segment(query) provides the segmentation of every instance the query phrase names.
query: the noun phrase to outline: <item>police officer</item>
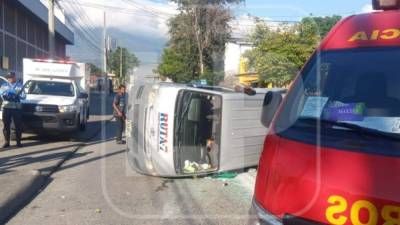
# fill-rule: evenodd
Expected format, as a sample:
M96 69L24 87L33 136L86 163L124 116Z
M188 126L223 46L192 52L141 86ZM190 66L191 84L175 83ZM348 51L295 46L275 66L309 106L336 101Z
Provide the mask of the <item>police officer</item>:
M6 148L10 147L11 123L13 121L15 126L17 147L23 147L21 143L22 133L22 106L20 101L26 97L22 89L23 87L22 82L17 82L15 73L11 72L5 76L9 83L4 83L0 88L0 94L3 100L2 107L3 112L2 117L4 129L3 130L5 142L2 148Z

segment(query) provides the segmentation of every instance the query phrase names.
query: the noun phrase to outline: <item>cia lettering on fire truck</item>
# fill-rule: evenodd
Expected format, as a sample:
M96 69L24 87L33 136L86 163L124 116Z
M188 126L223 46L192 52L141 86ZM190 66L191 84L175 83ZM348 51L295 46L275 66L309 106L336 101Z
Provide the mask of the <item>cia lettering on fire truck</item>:
M329 205L326 210L325 215L327 220L330 224L337 225L351 224L356 225L381 225L379 222L382 220L385 221L381 224L384 225L400 225L400 206L390 205L386 205L380 208L379 208L373 203L369 201L365 200L359 200L354 202L350 202L343 197L338 195L333 195L328 198L328 203Z
M373 32L369 32L361 31L356 33L348 40L349 42L364 41L386 40L391 40L395 39L400 38L400 29L392 28L394 29L376 30L371 31Z

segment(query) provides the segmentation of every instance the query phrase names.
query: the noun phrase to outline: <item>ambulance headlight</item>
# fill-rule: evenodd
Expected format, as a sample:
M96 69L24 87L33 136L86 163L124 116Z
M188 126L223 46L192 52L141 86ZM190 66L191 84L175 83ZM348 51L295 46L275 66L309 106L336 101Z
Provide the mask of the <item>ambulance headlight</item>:
M395 10L400 9L400 0L373 0L373 6L374 10Z
M65 113L76 112L78 109L76 105L67 105L63 106L59 106L59 112L61 113Z

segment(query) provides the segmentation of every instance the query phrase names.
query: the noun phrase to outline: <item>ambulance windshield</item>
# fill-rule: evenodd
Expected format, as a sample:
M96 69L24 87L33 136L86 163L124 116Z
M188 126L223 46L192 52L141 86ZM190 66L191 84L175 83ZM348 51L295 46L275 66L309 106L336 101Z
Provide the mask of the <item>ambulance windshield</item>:
M66 97L73 97L74 95L74 86L70 83L63 82L43 81L34 81L32 80L27 82L25 86L25 91L27 94L38 95L61 96Z
M383 133L400 135L400 48L371 48L329 51L314 56L294 85L293 90L287 97L287 101L284 108L277 121L276 126L278 133L284 133L293 129L303 128L303 130L322 123L322 130L335 130L335 134L329 133L330 136L345 133L350 133L351 127L335 126L334 122L338 124L349 124ZM314 123L309 122L314 119Z

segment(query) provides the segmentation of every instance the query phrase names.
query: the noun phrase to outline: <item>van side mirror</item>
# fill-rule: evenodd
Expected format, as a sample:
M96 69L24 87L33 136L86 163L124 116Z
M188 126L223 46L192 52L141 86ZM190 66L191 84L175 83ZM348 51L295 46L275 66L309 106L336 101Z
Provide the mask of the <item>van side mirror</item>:
M264 99L263 105L262 109L261 122L264 126L268 128L270 125L273 119L275 114L279 107L283 99L282 94L278 92L269 91L266 95Z
M82 99L86 99L90 96L86 93L80 93L78 98Z

